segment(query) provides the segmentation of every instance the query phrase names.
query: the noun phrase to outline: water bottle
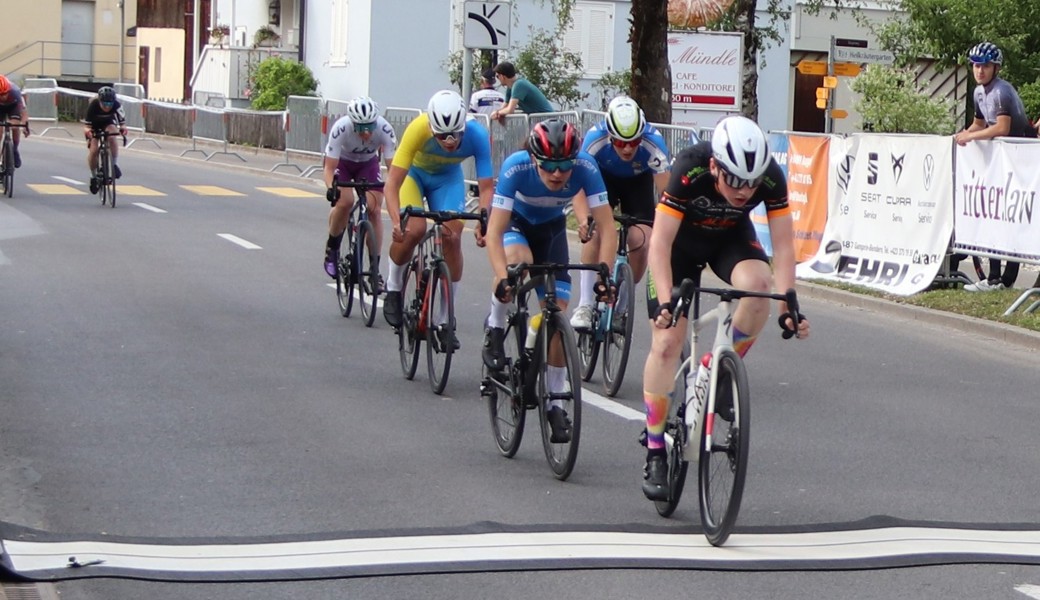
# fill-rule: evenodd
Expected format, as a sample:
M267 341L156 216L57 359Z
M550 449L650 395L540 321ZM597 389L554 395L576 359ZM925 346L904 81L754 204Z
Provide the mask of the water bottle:
M525 341L525 348L529 351L533 351L542 319L542 313L537 313L530 317L528 321L527 335Z

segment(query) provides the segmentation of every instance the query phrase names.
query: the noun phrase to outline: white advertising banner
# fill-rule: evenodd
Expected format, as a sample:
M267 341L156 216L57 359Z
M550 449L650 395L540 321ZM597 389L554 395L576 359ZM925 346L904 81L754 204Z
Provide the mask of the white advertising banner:
M707 110L737 113L741 112L743 75L743 35L738 33L694 31L669 31L667 36L668 54L672 76L672 110L680 109Z
M1033 214L1040 188L1040 142L975 141L956 148L956 183L954 194L956 233L956 247L1035 261L1040 259L1040 214Z
M839 186L838 201L829 216L817 257L797 265L798 278L825 279L864 286L899 295L909 295L927 288L934 279L944 258L953 229L952 182L953 173L952 138L936 136L895 136L858 134L848 138L847 152L842 156L833 156L831 179Z

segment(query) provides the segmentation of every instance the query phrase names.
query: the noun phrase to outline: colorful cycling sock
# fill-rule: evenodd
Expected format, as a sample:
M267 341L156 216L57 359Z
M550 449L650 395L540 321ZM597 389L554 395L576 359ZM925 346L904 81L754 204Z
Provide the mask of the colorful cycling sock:
M665 443L664 434L666 426L666 419L669 406L669 398L665 395L655 394L644 390L644 401L646 408L647 419L646 423L647 435L647 446L648 450L659 450L665 448Z
M733 347L739 356L744 357L757 338L757 336L751 336L734 327L733 330Z

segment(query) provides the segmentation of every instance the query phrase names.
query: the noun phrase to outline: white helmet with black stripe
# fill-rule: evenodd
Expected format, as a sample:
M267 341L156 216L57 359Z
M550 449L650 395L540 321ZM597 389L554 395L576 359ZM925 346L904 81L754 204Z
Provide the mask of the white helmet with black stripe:
M429 101L427 111L431 128L434 134L458 133L465 129L467 112L465 102L457 92L450 90L443 90L434 94Z
M717 165L733 178L733 182L739 182L752 187L760 183L768 167L771 158L764 132L754 121L742 116L731 116L720 121L714 130L711 141L712 153Z

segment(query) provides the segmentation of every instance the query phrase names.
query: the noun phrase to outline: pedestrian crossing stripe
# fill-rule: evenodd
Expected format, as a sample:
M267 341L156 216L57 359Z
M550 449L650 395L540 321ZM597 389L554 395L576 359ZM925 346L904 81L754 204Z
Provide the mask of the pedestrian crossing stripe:
M27 187L40 194L47 195L86 195L85 191L77 189L69 185L63 184L28 184Z
M187 191L204 196L243 196L246 194L225 188L209 185L180 185L179 187Z
M164 192L138 185L117 185L117 194L121 195L136 196L167 196Z
M311 191L288 187L258 187L257 189L261 191L273 194L278 196L290 198L316 198L323 197L323 194L319 194Z

